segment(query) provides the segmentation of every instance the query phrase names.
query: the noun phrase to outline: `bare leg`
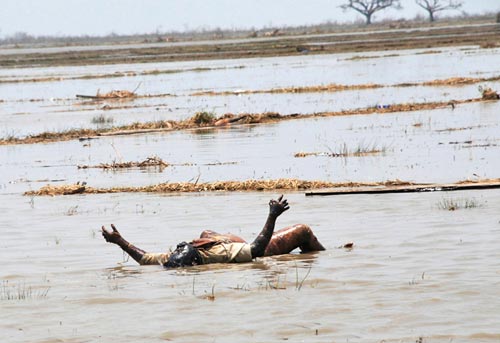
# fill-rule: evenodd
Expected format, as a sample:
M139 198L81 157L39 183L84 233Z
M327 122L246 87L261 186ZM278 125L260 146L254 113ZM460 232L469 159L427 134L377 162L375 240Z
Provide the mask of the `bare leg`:
M301 252L320 251L325 250L324 246L320 243L312 231L310 227L304 224L297 224L297 225L279 230L274 233L265 251L264 256L268 256L286 254L297 248L300 248Z

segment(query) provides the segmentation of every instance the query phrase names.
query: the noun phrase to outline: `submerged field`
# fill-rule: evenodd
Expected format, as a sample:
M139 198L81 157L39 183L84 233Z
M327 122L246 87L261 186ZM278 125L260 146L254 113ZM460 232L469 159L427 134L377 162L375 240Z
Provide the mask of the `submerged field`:
M464 39L479 29L458 29L445 33L462 39L444 44L437 37L424 46L409 41L396 47L375 43L353 50L263 54L253 57L226 53L189 61L144 59L129 64L117 54L112 64L96 60L67 62L60 51L49 60L46 50L39 66L31 62L34 51L0 50L0 101L0 225L2 268L0 272L0 331L8 342L106 341L255 342L281 341L348 342L497 342L500 338L499 319L499 190L315 197L305 197L303 190L268 189L261 184L278 180L300 180L314 189L321 183L371 184L391 182L448 183L500 178L499 101L481 98L483 89L500 90L500 48L482 43L499 38L495 26L475 42ZM252 240L265 222L268 200L283 191L292 206L278 221L279 228L301 222L309 224L327 248L325 252L263 258L251 264L204 266L170 272L154 266L140 267L100 237L99 227L114 223L128 239L147 251L162 251L195 237L204 229L235 233ZM233 182L260 184L247 191L143 192L144 188L175 183L202 185ZM42 187L75 187L76 183L99 189L128 188L128 193L35 196ZM82 99L75 96L103 94L115 90L135 91L135 96L127 99ZM184 54L185 46L172 44L170 54ZM236 42L226 45L239 51L249 48ZM354 249L337 248L352 240ZM146 57L152 46L143 46Z

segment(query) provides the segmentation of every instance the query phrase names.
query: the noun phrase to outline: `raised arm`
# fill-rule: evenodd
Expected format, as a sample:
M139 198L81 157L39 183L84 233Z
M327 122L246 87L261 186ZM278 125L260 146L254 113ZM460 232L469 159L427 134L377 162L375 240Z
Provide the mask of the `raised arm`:
M113 224L111 224L112 231L107 231L103 225L101 229L104 238L108 243L112 243L117 245L137 262L140 263L142 258L146 252L130 243L122 237L122 236Z
M271 200L269 203L269 213L265 225L260 233L251 244L251 250L252 258L260 257L264 255L265 250L270 241L274 231L276 220L283 212L289 209L288 201L284 199L282 194L277 200Z

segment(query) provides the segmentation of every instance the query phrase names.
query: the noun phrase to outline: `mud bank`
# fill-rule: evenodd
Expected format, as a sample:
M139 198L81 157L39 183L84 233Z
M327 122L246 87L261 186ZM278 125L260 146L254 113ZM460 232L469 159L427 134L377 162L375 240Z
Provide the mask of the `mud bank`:
M197 42L193 44L177 43L155 44L130 44L121 46L101 47L97 46L93 49L65 49L44 51L40 49L35 53L13 53L0 55L0 66L5 67L58 66L158 62L223 59L281 56L290 56L304 54L316 54L407 49L469 45L494 46L499 39L500 34L497 23L483 25L472 25L437 27L428 27L403 30L388 30L368 32L356 32L324 34L312 34L254 39L224 40Z

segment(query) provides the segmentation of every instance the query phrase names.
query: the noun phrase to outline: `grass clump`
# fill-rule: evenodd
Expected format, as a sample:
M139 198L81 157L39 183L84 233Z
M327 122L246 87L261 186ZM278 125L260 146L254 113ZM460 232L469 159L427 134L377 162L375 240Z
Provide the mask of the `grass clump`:
M11 285L8 280L4 280L0 288L0 300L24 300L39 299L43 299L47 298L50 287L46 287L39 290L35 290L30 286L24 284Z
M192 119L193 122L198 125L209 124L214 122L216 118L216 114L212 112L203 111L195 113L195 115Z
M138 162L133 161L131 162L118 162L114 161L111 163L102 163L98 165L78 165L78 169L98 168L103 169L113 169L136 168L158 167L161 169L169 166L169 164L160 158L155 156L151 156L142 161Z
M480 85L479 87L478 85L478 89L481 94L483 100L499 100L500 98L500 94L491 88L487 87L484 87Z
M91 121L92 124L102 125L105 124L111 124L114 122L114 118L110 116L108 117L103 114L99 114L101 115L95 116L93 117Z
M476 208L481 206L476 199L456 199L444 198L439 201L437 205L439 209L447 210L449 211L453 211L461 209L469 209Z
M361 143L353 149L350 149L345 143L339 147L337 151L333 151L332 149L328 148L329 152L299 152L294 154L294 157L299 158L314 156L341 157L359 157L385 153L387 149L386 147L379 147L375 144L371 145L367 145L363 143Z

